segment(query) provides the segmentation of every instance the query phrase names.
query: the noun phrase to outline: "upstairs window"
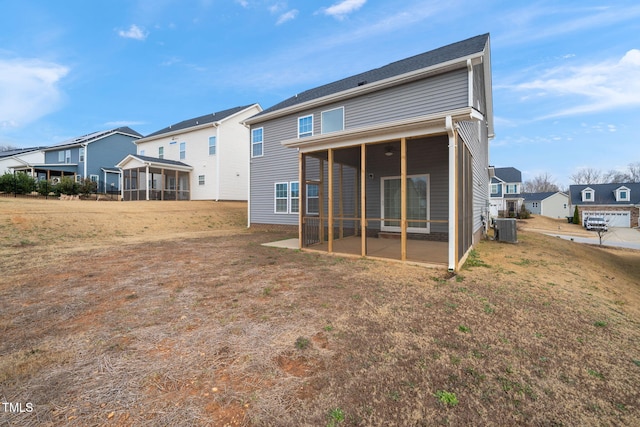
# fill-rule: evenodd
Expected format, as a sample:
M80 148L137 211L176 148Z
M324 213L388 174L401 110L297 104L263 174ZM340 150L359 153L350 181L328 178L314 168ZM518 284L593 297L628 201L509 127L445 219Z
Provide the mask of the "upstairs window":
M491 194L498 194L498 184L491 184Z
M616 201L620 202L621 201L630 201L630 189L626 187L623 186L615 190L616 197Z
M216 155L216 143L217 145L216 138L217 140L216 136L211 136L213 137L209 137L209 155Z
M65 159L64 150L60 150L62 151L58 151L58 161L59 163L63 163Z
M163 148L162 146L158 148L158 158L160 159L164 159L164 146Z
M252 129L251 137L252 153L252 157L259 157L263 156L263 128Z
M308 137L313 135L313 115L308 115L310 116L306 116L298 118L298 138Z
M85 147L80 147L79 152L79 162L84 162L85 160Z
M586 188L581 192L582 196L582 201L585 202L593 202L594 200L594 190L590 188Z
M139 151L139 155L144 156L145 156L145 150L143 149Z
M507 184L506 187L506 194L518 194L518 185L516 184Z
M344 130L344 107L340 107L338 108L322 112L321 115L321 132L322 134Z
M186 158L186 142L180 142L179 151L179 157L182 161L183 160Z
M71 150L65 150L65 163L69 164L70 162L71 164Z

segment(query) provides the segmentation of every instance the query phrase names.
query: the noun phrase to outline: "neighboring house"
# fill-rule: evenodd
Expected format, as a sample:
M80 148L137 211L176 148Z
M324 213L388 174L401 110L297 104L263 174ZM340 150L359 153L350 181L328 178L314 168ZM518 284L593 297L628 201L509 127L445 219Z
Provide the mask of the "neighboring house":
M488 164L488 140L493 137L492 91L489 34L484 34L300 93L247 120L251 130L251 154L249 224L252 228L282 228L299 231L299 247L364 256L381 257L443 265L456 270L484 231L482 218L487 216L489 179Z
M68 176L78 181L88 178L96 182L98 191L102 192L119 189L120 176L118 171L114 172L107 170L129 153L135 153L135 141L143 136L127 126L114 129L97 132L71 139L56 145L43 148L44 158L19 166L12 169L28 172L39 180L50 180L55 183L63 177Z
M501 168L495 168L495 175L491 178L490 191L490 213L491 217L496 217L500 216L509 217L515 217L520 210L524 201L521 193L522 187L522 174L518 169L511 167L505 167Z
M0 151L0 175L8 173L13 173L13 171L29 165L30 164L44 163L44 152L42 151L44 147L31 147L33 148L16 149L4 151Z
M572 214L577 205L581 224L583 223L583 218L590 216L595 216L604 217L610 227L639 227L640 207L640 183L615 183L611 184L570 185L571 209Z
M137 141L137 154L129 156L118 163L117 167L122 169L124 178L123 195L124 200L247 200L248 195L249 155L249 129L241 123L246 119L262 111L258 103L233 108L182 121L153 133Z
M558 191L554 192L524 193L521 194L524 200L525 208L532 214L544 216L552 218L564 218L571 216L569 196L565 193Z

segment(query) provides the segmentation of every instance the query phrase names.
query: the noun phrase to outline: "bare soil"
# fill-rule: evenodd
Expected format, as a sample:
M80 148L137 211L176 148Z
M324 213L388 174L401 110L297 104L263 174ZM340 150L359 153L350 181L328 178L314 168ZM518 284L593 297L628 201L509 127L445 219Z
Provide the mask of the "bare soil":
M569 224L537 217L520 223L517 244L482 241L459 274L400 264L265 247L260 244L290 236L246 230L245 203L0 200L0 401L34 405L31 412L15 413L0 406L0 425L117 425L308 426L507 425L638 425L640 418L640 251L604 248L562 240L528 230L554 231Z

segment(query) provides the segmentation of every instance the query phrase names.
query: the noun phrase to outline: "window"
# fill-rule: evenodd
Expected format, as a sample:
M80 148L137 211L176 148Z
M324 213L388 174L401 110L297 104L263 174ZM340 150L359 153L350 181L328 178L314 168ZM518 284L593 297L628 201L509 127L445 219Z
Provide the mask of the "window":
M491 184L491 194L498 194L498 184Z
M308 137L313 135L313 115L308 115L310 116L306 116L298 118L298 138Z
M143 149L139 151L139 155L144 156L145 154L145 150Z
M199 175L198 178L198 184L202 186L203 185L205 185L205 175Z
M164 146L163 148L162 146L158 148L158 158L160 159L164 159Z
M288 185L287 181L282 183L275 183L275 213L288 213Z
M65 163L69 164L70 162L71 164L71 150L65 150Z
M252 129L251 137L252 151L252 157L259 157L263 156L263 128Z
M209 155L216 155L216 136L213 136L209 138Z
M299 213L299 183L297 182L291 182L290 185L290 213Z
M186 142L180 142L179 151L179 158L182 160L186 158Z
M507 184L506 187L506 194L517 194L518 192L518 188L517 184Z
M65 158L64 153L64 151L59 151L58 154L58 162L60 163L64 162Z
M80 147L79 152L79 162L84 162L85 160L85 147Z
M582 195L582 201L585 202L593 202L594 200L594 190L588 187L581 191Z
M615 190L616 196L616 201L630 201L630 191L627 187L623 186Z
M97 175L91 174L90 177L91 182L98 183L99 181L99 176Z
M325 111L321 113L321 133L327 133L344 130L344 107L340 107L332 110Z
M315 215L319 214L319 184L307 184L307 196L306 205L307 203L306 213L311 215Z

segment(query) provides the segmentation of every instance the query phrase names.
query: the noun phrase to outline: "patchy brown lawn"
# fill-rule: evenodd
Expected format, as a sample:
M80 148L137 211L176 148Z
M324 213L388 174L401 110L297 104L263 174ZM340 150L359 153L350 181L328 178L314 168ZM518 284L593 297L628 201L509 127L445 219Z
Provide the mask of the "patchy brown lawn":
M637 425L640 418L640 251L603 249L520 230L518 245L482 241L461 273L451 277L444 271L382 262L263 247L261 243L288 236L247 232L244 203L184 202L101 202L0 200L0 400L33 405L33 412L18 414L0 410L0 425L212 425L217 426L316 425Z

